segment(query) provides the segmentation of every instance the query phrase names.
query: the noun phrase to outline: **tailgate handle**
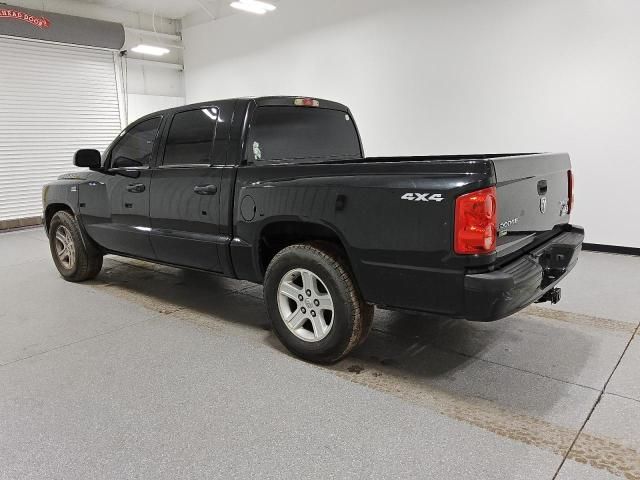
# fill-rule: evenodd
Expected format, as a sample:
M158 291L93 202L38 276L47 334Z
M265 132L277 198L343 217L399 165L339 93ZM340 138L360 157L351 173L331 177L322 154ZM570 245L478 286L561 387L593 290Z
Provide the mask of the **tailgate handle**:
M537 190L539 195L545 195L547 192L547 181L545 180L539 180L537 184Z

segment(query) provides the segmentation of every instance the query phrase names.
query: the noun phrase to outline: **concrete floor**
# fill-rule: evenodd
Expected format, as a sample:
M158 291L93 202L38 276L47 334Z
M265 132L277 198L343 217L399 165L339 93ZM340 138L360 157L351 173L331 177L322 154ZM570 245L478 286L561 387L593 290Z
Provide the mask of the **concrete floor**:
M54 267L41 229L0 233L0 478L92 478L310 478L577 479L640 478L640 340L637 334L640 317L640 258L584 253L572 275L563 283L563 301L552 308L537 305L502 321L481 324L378 311L370 339L347 359L329 369L307 364L288 355L269 331L259 286L109 256L98 279L75 285L61 280Z

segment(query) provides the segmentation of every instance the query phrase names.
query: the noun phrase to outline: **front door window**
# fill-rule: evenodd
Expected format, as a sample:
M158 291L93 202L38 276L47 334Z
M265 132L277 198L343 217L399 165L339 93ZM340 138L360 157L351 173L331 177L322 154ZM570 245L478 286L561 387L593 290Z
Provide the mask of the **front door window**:
M148 167L150 163L154 144L161 121L161 117L155 117L141 122L126 131L118 142L113 148L110 155L111 161L110 168L133 168Z

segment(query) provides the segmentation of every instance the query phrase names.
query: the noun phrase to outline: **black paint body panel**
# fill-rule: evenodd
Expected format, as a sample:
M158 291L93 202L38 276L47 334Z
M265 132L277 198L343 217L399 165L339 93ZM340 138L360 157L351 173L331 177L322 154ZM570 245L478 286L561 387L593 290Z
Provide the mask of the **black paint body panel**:
M450 313L461 300L463 275L465 267L489 265L493 257L456 257L451 254L453 213L455 197L458 193L488 186L494 181L491 164L487 162L423 161L412 159L405 162L389 162L303 165L243 166L238 169L234 212L235 240L232 244L232 256L237 274L242 278L260 282L264 266L260 262L258 246L263 231L274 222L300 222L318 224L328 228L339 238L347 253L365 299L372 303L418 309L428 302L431 311ZM400 199L406 191L442 193L445 198L443 202L411 202ZM243 220L239 207L246 195L254 199L257 209L256 219L249 222Z
M466 275L464 283L465 299L464 312L459 316L476 321L488 321L502 318L516 312L532 303L556 286L560 280L568 274L577 262L584 238L584 229L567 226L562 233L508 264L503 268L491 272Z
M261 283L265 272L265 250L269 233L285 226L297 225L341 243L365 300L380 306L482 320L497 319L533 302L551 288L544 280L539 262L531 261L533 251L550 247L567 232L574 232L575 247L563 275L576 263L582 238L562 209L568 198L566 177L570 164L567 154L493 154L420 157L363 158L337 161L284 162L254 165L245 160L245 142L254 110L261 105L292 105L292 97L271 97L256 99L236 99L202 103L159 112L163 118L150 167L143 171L111 171L107 169L78 174L74 180L60 180L46 187L43 204L66 203L75 212L89 236L107 252L113 252L179 266L194 268ZM513 221L501 233L496 252L484 255L455 255L453 249L455 200L459 195L489 186L497 187L499 223ZM211 164L168 169L162 166L163 145L173 114L186 110L214 106L220 110ZM533 269L526 281L505 281L505 275L524 261ZM441 195L442 201L410 201L402 196L409 192ZM195 195L194 186L215 185L215 195ZM146 193L126 193L127 184L145 183ZM321 107L352 113L341 104L320 100ZM538 210L543 186L549 212ZM72 186L78 186L74 194L65 191ZM520 290L517 296L512 293L515 283Z

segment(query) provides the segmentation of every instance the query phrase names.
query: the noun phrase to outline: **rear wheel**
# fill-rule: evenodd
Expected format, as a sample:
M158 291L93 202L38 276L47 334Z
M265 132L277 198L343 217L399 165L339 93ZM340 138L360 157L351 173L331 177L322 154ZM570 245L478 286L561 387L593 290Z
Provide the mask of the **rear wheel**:
M294 354L306 360L322 363L336 362L345 356L366 337L370 328L374 308L363 301L346 263L337 251L329 245L317 243L293 245L285 248L274 257L267 270L264 284L265 300L274 331L285 346Z
M60 211L53 216L49 228L49 240L51 253L55 264L60 274L68 281L78 282L94 278L102 269L103 256L96 246L88 239L86 243L83 241L80 229L74 216L67 211Z

